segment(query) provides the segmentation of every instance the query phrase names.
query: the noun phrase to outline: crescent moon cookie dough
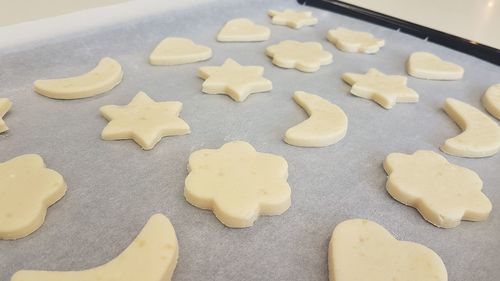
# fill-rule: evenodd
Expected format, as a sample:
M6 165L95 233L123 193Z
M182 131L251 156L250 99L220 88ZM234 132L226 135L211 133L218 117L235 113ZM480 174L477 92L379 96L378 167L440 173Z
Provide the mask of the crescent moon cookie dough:
M367 99L371 99L386 109L392 108L397 102L402 103L415 103L419 101L419 96L416 91L406 86L407 82L407 77L398 75L386 75L376 69L372 68L365 74L349 73L345 73L341 76L344 81L352 86L350 91L353 95Z
M101 136L103 140L115 140L132 139L145 150L151 150L164 136L173 136L189 134L191 129L186 122L178 117L182 109L182 103L177 101L159 102L154 101L145 92L139 92L128 105L123 106L109 105L100 108L101 113L104 118L109 121L108 125L102 131Z
M12 103L9 99L5 98L0 98L0 133L4 132L8 130L8 128L3 118L7 113L10 109L12 105Z
M250 94L270 91L272 88L272 82L264 77L263 78L264 68L260 66L243 66L231 59L227 59L222 66L207 66L199 68L198 75L200 78L205 79L202 85L202 92L209 94L226 94L234 100L238 102L244 101Z
M150 65L177 65L209 60L212 56L212 52L211 48L201 45L196 44L191 40L186 38L172 37L167 37L160 42L154 49L149 58Z
M364 280L379 281L448 281L447 270L441 258L432 250L420 244L407 241L399 241L383 227L376 223L365 219L351 219L342 222L335 227L330 240L328 254L329 281L360 281Z
M492 209L491 202L482 191L482 181L474 171L450 163L443 157L436 152L422 150L410 155L399 153L390 153L384 161L384 168L388 175L388 179L386 187L389 194L398 201L406 205L416 208L426 220L436 226L444 228L450 228L458 226L462 220L475 221L481 221L487 219Z
M276 25L282 25L290 27L296 29L298 29L304 26L310 26L314 25L318 23L318 19L316 17L312 16L312 12L308 11L297 11L290 9L285 9L284 11L268 10L268 14L271 18L271 22Z
M6 162L0 163L0 239L6 239L10 240L22 238L36 231L43 223L45 219L47 208L63 197L66 191L66 185L62 176L54 170L48 169L40 156L35 154L26 154L14 158Z
M272 63L283 68L295 68L300 71L305 72L314 72L319 70L320 66L332 63L333 57L331 53L324 50L322 45L317 42L301 42L290 40L285 40L276 45L272 45L266 48L266 54L272 59Z
M303 108L309 116L309 118L295 126L287 130L284 139L285 142L291 145L306 147L322 147L334 144L341 140L346 135L348 124L348 118L342 109L319 96L301 91L294 92L293 98L297 104Z
M423 79L436 80L458 80L462 79L464 73L464 69L460 66L456 64L449 62L443 60L437 56L430 53L424 52L413 52L410 56L407 62L407 70L408 74L414 77Z
M500 128L496 122L487 115L476 108L464 102L451 98L447 98L444 105L444 110L457 124L464 132L452 138L447 139L444 144L440 147L442 151L448 154L461 157L470 157L474 158L481 157L488 157L493 155L500 151Z
M270 36L271 32L269 28L265 26L256 24L250 20L245 18L239 18L228 21L220 31L217 36L217 41L222 42L255 42L268 40Z
M34 91L44 96L55 99L77 99L89 97L108 92L121 82L123 75L122 67L117 61L106 56L105 58L101 59L97 66L89 72L78 76L66 78L45 80L38 80L34 82Z
M500 83L499 83L488 88L484 95L483 94L482 102L487 111L496 118L500 120Z
M327 39L333 44L340 50L346 52L360 53L371 54L378 52L381 47L384 46L385 42L383 39L375 38L371 33L365 32L356 31L341 27L329 30L327 34Z
M291 189L287 182L288 172L288 166L286 161L283 157L271 154L257 152L249 143L242 141L235 141L224 144L220 149L204 149L193 152L189 157L188 172L185 182L184 194L187 201L198 208L212 210L217 218L226 226L234 228L251 227L260 215L279 215L285 212L291 205Z
M117 257L103 265L93 268L80 271L46 271L24 270L18 271L12 276L11 281L95 281L99 280L106 281L116 280L125 281L170 281L178 260L178 243L174 229L169 220L162 214L155 214L148 221L142 230L131 244Z

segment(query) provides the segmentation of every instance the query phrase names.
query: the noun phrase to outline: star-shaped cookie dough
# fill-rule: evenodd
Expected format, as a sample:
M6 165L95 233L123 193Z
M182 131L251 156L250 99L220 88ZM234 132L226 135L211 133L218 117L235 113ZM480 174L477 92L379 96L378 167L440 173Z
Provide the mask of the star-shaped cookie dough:
M272 58L272 63L283 68L295 68L300 71L307 72L314 72L319 70L320 66L329 64L332 62L333 58L332 54L324 50L321 44L317 42L301 42L290 40L285 40L276 45L272 45L266 48L266 54Z
M272 82L269 80L263 77L264 68L260 66L243 66L231 59L227 59L222 66L215 67L211 66L201 67L198 73L199 77L205 80L202 86L202 92L209 94L225 94L229 96L234 100L238 102L244 101L250 94L270 91L272 88Z
M416 91L406 86L407 81L407 77L396 75L387 75L373 68L371 68L366 74L346 73L341 76L343 80L352 86L351 91L350 91L353 95L368 99L371 99L386 109L392 108L396 102L407 103L411 103L418 102L419 96Z
M143 92L139 92L128 105L124 106L109 105L101 107L101 113L109 122L107 126L103 129L101 136L103 140L113 140L132 139L144 149L149 150L153 148L160 140L164 136L184 135L190 133L189 125L184 121L178 117L182 108L182 103L176 101L170 102L156 102Z
M272 17L272 23L278 25L284 25L288 26L292 28L298 29L304 26L309 26L314 25L318 23L318 19L312 16L312 12L308 11L297 11L290 9L286 9L282 12L271 10L268 11L268 15Z
M3 117L10 109L12 105L12 103L9 99L5 98L0 98L0 133L4 132L8 130L8 128L3 119Z

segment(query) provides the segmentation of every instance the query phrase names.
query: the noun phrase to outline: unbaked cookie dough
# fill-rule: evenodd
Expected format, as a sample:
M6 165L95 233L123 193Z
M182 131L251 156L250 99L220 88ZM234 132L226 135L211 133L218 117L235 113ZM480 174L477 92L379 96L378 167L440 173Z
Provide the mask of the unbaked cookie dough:
M308 11L297 11L290 9L286 9L282 12L274 10L268 10L268 14L272 19L272 23L278 25L285 25L294 29L298 29L304 26L309 26L314 25L318 23L318 19L312 16L312 12Z
M7 98L0 98L0 133L4 132L8 130L8 128L3 118L5 115L10 109L12 105L12 102Z
M23 270L16 272L12 277L11 281L95 281L99 280L106 281L116 280L125 281L170 281L176 266L178 258L178 243L174 228L168 219L162 214L155 214L148 221L142 230L132 243L117 257L101 266L81 271L45 271Z
M442 151L451 155L463 157L470 157L474 158L491 156L500 151L500 128L494 120L474 107L458 100L451 98L447 98L443 109L457 125L464 131L457 136L446 140L441 147Z
M500 84L496 84L488 88L485 94L483 95L482 102L487 111L496 118L500 120Z
M172 37L167 37L158 44L150 55L149 60L150 64L155 65L176 65L208 60L212 57L212 52L211 48L201 45L196 44L191 40L186 38Z
M371 33L365 32L361 32L348 29L346 28L340 27L338 28L329 30L327 34L327 39L332 43L339 49L345 52L356 52L370 54L375 53L379 51L380 47L384 46L385 42L383 39L375 38Z
M367 99L371 99L386 109L392 108L397 102L402 103L414 103L419 101L419 95L414 90L406 86L407 81L407 77L396 75L387 75L371 67L366 74L346 73L342 74L342 79L353 87L350 92L354 95Z
M0 239L17 239L22 238L32 233L36 230L43 224L46 214L47 208L63 197L66 191L66 185L64 179L60 174L53 170L46 168L43 160L39 155L33 154L26 154L14 158L6 162L0 163Z
M374 222L363 219L350 219L342 222L335 227L329 244L328 257L329 281L366 281L447 281L447 271L442 259L432 250L420 244L407 241L397 241L385 228Z
M271 32L268 27L256 24L250 20L245 18L239 18L228 21L220 31L217 36L217 40L221 42L251 42L264 41L269 39Z
M212 210L217 218L226 226L234 228L251 227L260 215L280 215L290 207L291 201L291 190L287 182L288 172L288 166L286 161L283 157L271 154L257 152L249 143L242 141L234 141L225 144L219 149L204 149L193 152L189 158L188 169L189 173L185 181L184 195L187 201L198 208Z
M321 65L327 65L331 63L333 59L332 54L324 50L322 45L317 42L301 42L290 40L285 40L276 45L267 46L266 53L267 55L272 58L272 63L283 68L295 68L304 72L314 72L319 70Z
M296 91L293 97L296 103L306 111L310 117L306 120L287 130L284 139L285 142L291 145L306 147L322 147L334 144L341 140L345 135L347 131L348 123L347 117L342 109L319 96L301 91Z
M464 73L464 69L460 66L456 64L449 62L443 60L437 56L430 53L424 52L415 52L410 55L407 64L407 70L408 74L414 77L423 79L436 80L458 80L462 78Z
M243 66L231 59L227 59L222 66L207 66L199 68L198 74L200 78L205 79L204 83L202 85L202 92L209 94L226 94L234 100L238 102L244 101L250 94L270 91L272 88L272 83L270 80L263 78L264 68L260 66Z
M159 102L154 101L145 92L139 92L128 105L124 106L108 105L100 108L101 113L104 118L109 121L108 125L103 129L101 136L103 140L115 140L132 139L145 150L150 150L160 141L162 137L169 136L184 135L190 133L190 127L186 122L178 117L182 108L182 103L177 101Z
M76 99L89 97L104 93L111 90L121 82L123 75L122 67L117 61L106 56L105 58L101 59L97 66L89 72L78 76L66 78L45 80L36 80L34 83L34 91L44 96L55 99Z
M449 163L446 159L437 153L430 151L420 150L411 155L399 153L390 153L384 161L384 168L388 175L388 180L386 186L388 193L396 200L406 205L416 208L426 220L436 226L444 228L450 228L458 226L462 220L475 221L486 220L492 208L491 202L482 191L482 181L475 172L466 168Z

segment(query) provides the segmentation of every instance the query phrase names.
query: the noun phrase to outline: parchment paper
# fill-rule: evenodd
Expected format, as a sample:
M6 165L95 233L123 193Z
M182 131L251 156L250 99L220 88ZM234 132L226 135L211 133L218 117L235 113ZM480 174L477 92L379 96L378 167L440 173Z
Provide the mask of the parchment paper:
M4 53L0 58L0 93L14 102L12 109L4 118L11 130L0 135L0 162L25 153L39 153L48 166L63 175L68 185L67 196L49 208L44 226L28 237L15 241L0 241L0 280L8 280L15 271L22 269L58 270L80 270L103 264L118 255L135 238L151 214L162 212L171 219L179 239L180 258L172 280L321 280L328 281L327 246L335 225L348 218L366 218L380 223L398 238L422 243L437 252L446 264L450 280L493 281L500 279L500 155L482 159L466 159L445 155L450 162L475 170L484 181L484 190L495 208L486 222L464 222L456 229L439 229L426 222L416 211L393 200L385 190L386 175L381 164L390 152L412 153L420 148L439 151L438 147L448 138L460 133L459 127L441 110L445 98L454 97L473 105L484 111L479 99L489 86L500 81L500 68L483 61L396 31L337 14L308 7L319 19L319 25L298 30L271 25L266 13L268 9L299 8L295 1L234 1L224 0L187 9L174 9L157 16L37 43ZM192 151L203 148L217 148L230 140L247 140L260 151L283 155L289 163L289 182L292 188L292 207L281 216L261 217L252 228L228 229L209 212L193 207L184 200L183 189L188 157ZM132 141L102 141L99 134L107 123L100 115L99 107L110 104L125 105L141 89L157 101L176 100L185 104L180 116L191 125L191 135L165 138L152 151L143 151ZM421 95L417 104L398 104L388 111L371 101L352 96L340 77L343 72L366 72L371 66L390 74L405 74L405 60L412 51L429 51L463 66L466 71L463 80L450 82L409 79L409 85ZM291 98L295 90L302 90L322 96L340 106L349 115L348 135L337 144L324 148L297 148L281 141L285 131L308 116ZM31 88L34 80L75 75L88 71L104 56L111 56L121 63L125 73L123 82L110 92L93 98L69 101L52 100L34 93ZM228 57L246 65L262 65L274 88L271 92L252 95L244 103L237 103L225 95L207 95L200 92L202 80L195 75L200 66L221 64ZM311 74L273 66L264 53L265 47L286 39L321 42L334 56L334 62ZM150 66L147 59L154 46L166 36L183 36L213 48L214 56L210 61L171 67ZM370 32L386 40L386 45L375 55L342 53L324 39L328 29L339 26ZM271 40L259 43L217 43L214 38L226 20L244 16L272 28Z

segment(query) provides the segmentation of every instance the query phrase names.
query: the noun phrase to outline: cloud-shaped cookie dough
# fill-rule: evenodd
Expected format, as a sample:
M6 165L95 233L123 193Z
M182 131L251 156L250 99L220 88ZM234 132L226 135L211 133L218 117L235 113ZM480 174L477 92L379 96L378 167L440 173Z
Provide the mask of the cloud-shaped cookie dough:
M276 45L267 46L266 53L267 55L272 58L272 63L283 68L295 68L304 72L314 72L319 70L320 66L329 64L332 62L333 58L332 54L324 50L321 44L317 42L301 42L290 40L285 40Z
M268 27L256 24L250 20L245 18L239 18L228 21L220 31L217 36L217 40L221 42L249 42L264 41L269 39L271 33Z
M375 53L379 51L380 47L384 46L385 42L383 39L375 38L371 33L365 32L361 32L352 30L345 28L340 27L338 28L329 30L327 34L327 39L332 43L339 49L346 52L356 52L370 54Z
M224 144L220 149L204 149L193 152L190 156L188 166L189 174L186 179L184 194L187 201L198 208L212 210L217 218L228 227L242 228L251 226L260 215L279 215L286 211L291 203L291 190L287 182L288 172L288 166L286 161L283 157L271 154L257 152L249 143L242 141L235 141Z
M389 176L386 187L390 195L399 202L416 208L427 221L439 227L450 228L458 226L462 220L477 221L485 220L491 211L492 207L490 200L482 192L482 181L474 171L450 163L443 157L435 152L422 150L410 155L399 153L390 153L384 161L384 168Z
M207 60L212 57L212 49L206 46L196 44L191 40L186 38L172 37L167 37L158 44L150 55L149 60L151 65L175 65L184 64Z
M268 14L272 19L272 23L278 25L285 25L292 28L297 29L302 28L300 27L314 25L318 23L318 19L316 17L312 16L312 12L308 11L297 11L290 9L286 9L282 12L274 10L268 10Z
M447 281L447 272L445 266L441 258L432 250L420 244L408 241L398 241L383 227L376 223L365 219L350 219L342 222L335 227L330 241L328 255L328 262L330 281L359 281L363 280L376 281Z
M66 185L62 176L54 170L47 169L41 157L35 154L27 154L13 158L6 162L0 164L0 239L18 239L27 236L36 230L43 224L48 207L56 202L63 197L66 191Z

